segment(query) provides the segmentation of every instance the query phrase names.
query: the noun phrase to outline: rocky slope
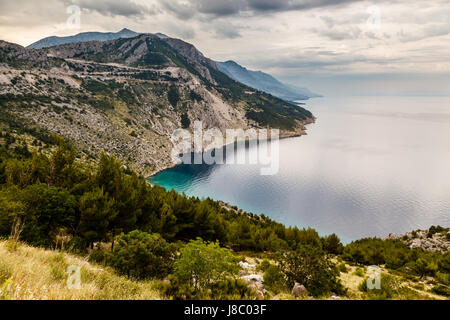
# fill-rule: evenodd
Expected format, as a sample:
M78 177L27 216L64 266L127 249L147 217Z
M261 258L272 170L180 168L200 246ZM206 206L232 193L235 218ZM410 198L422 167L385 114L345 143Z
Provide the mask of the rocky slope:
M164 40L184 55L205 62L215 69L217 68L231 78L248 86L268 93L287 101L307 100L314 97L321 97L306 88L296 87L282 83L269 74L259 71L255 71L249 70L233 61L219 62L215 62L205 57L193 46L181 40L168 37L167 35L160 33L155 33L154 35ZM72 36L62 37L53 36L42 39L28 46L29 49L41 49L64 44L95 41L106 41L123 38L133 38L140 34L126 28L116 33L110 32L103 33L101 32L86 32L77 34Z
M280 98L288 101L307 100L314 97L321 97L305 88L295 88L281 82L269 74L259 71L255 71L249 70L233 61L228 61L226 62L218 62L217 65L220 71L226 74L233 79L251 87L271 94Z
M86 156L95 158L101 150L117 155L128 167L147 175L170 166L172 145L170 136L174 130L182 127L191 128L195 120L201 120L206 128L216 127L223 131L228 128L273 127L282 129L282 137L305 134L305 125L314 121L312 114L307 110L238 83L219 71L215 62L207 58L193 46L183 41L145 33L133 38L123 38L102 42L97 41L73 43L38 50L26 48L0 40L0 131L24 131L38 139L55 133L66 138L78 147Z
M420 248L426 251L432 251L434 252L439 251L444 253L450 251L450 233L449 228L436 227L432 227L428 230L417 230L403 234L390 234L384 239L396 239L400 240L406 244L412 249L416 248Z

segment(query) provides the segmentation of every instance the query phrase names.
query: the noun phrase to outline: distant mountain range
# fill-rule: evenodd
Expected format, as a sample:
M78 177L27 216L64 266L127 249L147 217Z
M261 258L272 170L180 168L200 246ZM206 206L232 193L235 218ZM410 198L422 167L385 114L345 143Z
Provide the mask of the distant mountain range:
M29 49L39 49L66 44L72 43L76 43L92 41L104 41L115 40L121 38L132 38L137 36L140 34L125 28L120 31L116 33L109 32L105 33L99 32L90 32L80 33L74 36L60 37L55 36L47 37L36 42L32 44L27 47Z
M268 74L260 71L251 71L244 67L233 61L228 61L226 62L218 62L216 63L220 71L226 74L233 79L253 88L266 92L280 98L288 101L307 100L308 98L321 97L305 88L298 88L285 84Z
M269 74L259 71L251 71L233 61L216 62L218 69L234 80L235 80L255 89L268 93L287 101L306 100L315 97L320 97L320 95L313 93L305 88L291 86L281 82ZM29 49L39 49L66 44L93 41L108 41L123 38L133 38L141 34L125 28L116 33L88 32L78 34L73 36L61 37L52 36L40 40L28 46ZM162 39L172 39L161 33L153 34Z

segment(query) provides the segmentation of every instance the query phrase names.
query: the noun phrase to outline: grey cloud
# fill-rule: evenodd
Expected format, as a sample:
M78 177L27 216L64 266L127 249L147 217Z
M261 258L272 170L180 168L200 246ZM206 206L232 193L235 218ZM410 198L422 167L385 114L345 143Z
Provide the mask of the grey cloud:
M62 1L58 0L46 0L46 6L42 5L37 5L38 1L28 0L16 0L14 1L0 1L0 26L13 26L22 25L28 28L37 24L42 24L42 21L64 21L64 14L66 14L66 9ZM49 10L49 7L53 8L55 10Z
M450 24L446 23L439 23L423 27L419 32L412 33L410 32L406 33L403 29L398 32L397 36L400 41L405 42L419 41L425 39L434 37L443 36L450 34Z
M321 35L330 39L331 40L335 40L337 41L350 39L351 40L359 38L361 36L362 32L360 28L353 26L355 27L348 27L336 28L336 27L328 29L323 30L313 29L311 30Z
M211 14L219 16L224 16L236 14L240 12L245 6L245 0L220 1L210 0L199 0L193 2L197 2L197 8L199 12L207 14Z
M221 38L223 38L232 39L241 37L240 30L241 29L237 27L229 24L219 24L216 28L216 35Z
M281 1L261 0L248 0L248 7L256 11L279 11L285 9L289 2L292 2L290 1Z
M154 13L154 11L147 7L136 3L130 0L98 0L94 1L86 0L64 0L66 5L77 5L83 10L94 11L102 15L109 16L122 16L126 17L141 16Z
M349 53L345 54L341 53L327 51L323 52L317 51L307 51L301 54L291 55L280 57L259 60L259 67L265 69L277 68L278 69L295 69L305 71L329 70L329 68L338 68L356 64L357 63L366 63L371 64L384 65L397 62L401 62L401 58L372 58L361 55L357 55Z
M335 22L333 18L326 16L321 16L320 19L325 23L328 28L333 28L333 27L335 24Z
M179 37L184 40L188 40L193 39L196 35L196 33L194 29L186 25L185 25L172 24L167 27L167 30L168 36L173 37L171 36Z
M171 0L160 0L160 4L161 4L163 9L176 15L179 19L183 20L187 20L195 16L196 12L196 11L192 3L186 3L176 0L175 1Z
M279 1L261 0L248 0L249 7L254 10L259 11L279 11L302 10L329 6L340 5L359 1L361 0L283 0Z
M238 15L244 12L254 15L261 13L290 11L297 10L302 10L339 5L344 5L362 0L276 0L230 0L226 1L222 0L193 0L188 3L181 0L159 0L164 9L177 15L178 17L186 19L191 18L197 13L206 14L216 16L221 16ZM187 11L189 14L182 14Z
M366 32L364 33L366 37L374 40L380 40L380 39L379 35L378 37L376 33L369 31L371 32ZM382 36L385 37L385 35Z
M336 56L341 54L333 51L325 50L319 50L321 51L317 51L317 54L325 56Z

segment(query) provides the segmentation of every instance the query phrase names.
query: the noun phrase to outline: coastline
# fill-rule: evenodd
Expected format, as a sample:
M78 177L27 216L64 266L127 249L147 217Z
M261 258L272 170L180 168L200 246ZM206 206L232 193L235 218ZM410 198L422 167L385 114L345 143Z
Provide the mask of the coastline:
M293 131L280 131L280 135L279 140L283 140L286 139L299 137L307 135L307 128L305 128L309 125L314 124L317 119L318 118L314 117L313 118L305 121L301 123L297 130ZM174 168L181 164L173 164L172 162L172 164L164 166L161 168L156 170L152 173L149 175L145 177L148 182L153 177L163 172ZM224 143L220 148L226 148L228 145ZM202 152L206 152L210 150L211 149L206 149ZM194 155L194 151L189 154Z

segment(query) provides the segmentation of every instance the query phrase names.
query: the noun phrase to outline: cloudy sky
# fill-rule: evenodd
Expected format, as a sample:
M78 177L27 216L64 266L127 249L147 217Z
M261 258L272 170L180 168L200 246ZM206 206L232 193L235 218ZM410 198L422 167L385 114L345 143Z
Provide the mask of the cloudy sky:
M1 0L0 5L0 39L25 45L50 35L64 36L87 31L118 31L125 27L138 32L159 32L191 42L207 56L220 61L232 59L249 68L269 72L285 82L309 88L314 91L327 95L342 94L427 94L450 95L450 1L446 0L396 0L366 1L344 0L132 0ZM75 9L80 8L80 25L74 17Z

